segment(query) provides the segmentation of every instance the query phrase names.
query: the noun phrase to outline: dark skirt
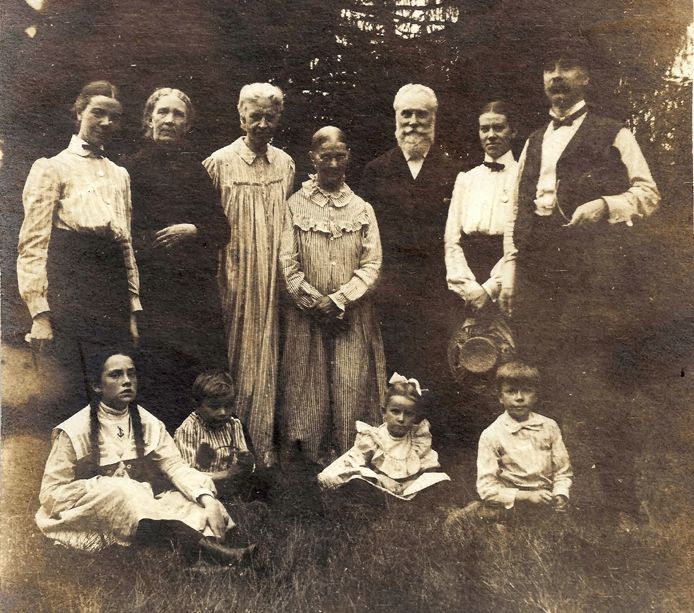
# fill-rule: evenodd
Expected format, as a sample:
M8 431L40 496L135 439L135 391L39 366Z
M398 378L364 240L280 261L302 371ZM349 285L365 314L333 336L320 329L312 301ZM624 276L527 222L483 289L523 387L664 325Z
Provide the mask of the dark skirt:
M48 251L47 271L48 285L48 300L51 310L52 323L58 334L78 340L97 343L120 343L129 337L130 304L127 274L122 243L106 237L53 228Z

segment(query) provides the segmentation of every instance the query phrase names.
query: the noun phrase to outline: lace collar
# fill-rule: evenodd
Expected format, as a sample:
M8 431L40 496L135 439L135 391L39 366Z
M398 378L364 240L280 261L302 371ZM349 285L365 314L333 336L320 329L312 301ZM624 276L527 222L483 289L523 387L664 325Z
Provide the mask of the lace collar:
M329 204L339 208L346 206L353 199L354 193L344 182L337 192L332 192L325 190L319 186L315 175L309 175L309 179L302 184L302 188L307 197L318 206L323 207Z

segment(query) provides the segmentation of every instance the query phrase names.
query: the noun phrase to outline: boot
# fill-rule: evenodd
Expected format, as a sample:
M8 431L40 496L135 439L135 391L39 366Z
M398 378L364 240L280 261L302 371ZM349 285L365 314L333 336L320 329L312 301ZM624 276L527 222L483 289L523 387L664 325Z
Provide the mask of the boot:
M226 546L216 539L209 537L202 537L197 544L197 554L200 560L213 563L227 565L234 565L247 564L250 560L256 548L255 544L248 545L247 547L238 548Z

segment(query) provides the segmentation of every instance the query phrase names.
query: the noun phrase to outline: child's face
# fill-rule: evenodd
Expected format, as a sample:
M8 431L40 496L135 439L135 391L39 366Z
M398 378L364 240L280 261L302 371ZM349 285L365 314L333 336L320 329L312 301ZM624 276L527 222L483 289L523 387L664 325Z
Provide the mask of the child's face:
M535 389L526 384L509 382L503 382L500 389L499 396L499 401L508 414L515 420L520 422L527 420L529 414L536 405L537 397L537 393Z
M231 399L203 399L197 409L198 414L206 424L212 427L221 427L230 421L231 413Z
M94 390L100 395L103 403L116 410L124 410L135 399L137 391L137 378L134 363L130 357L120 354L114 354L105 360L98 385L94 385Z
M393 437L401 437L406 435L410 430L415 422L417 417L416 404L413 400L402 396L392 396L388 401L383 413L384 423L386 423L388 431Z

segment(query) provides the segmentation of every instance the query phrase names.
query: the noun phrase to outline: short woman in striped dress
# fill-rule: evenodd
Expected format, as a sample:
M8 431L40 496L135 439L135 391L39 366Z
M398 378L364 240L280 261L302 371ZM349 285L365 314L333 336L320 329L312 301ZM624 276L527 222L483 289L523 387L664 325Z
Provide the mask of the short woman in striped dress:
M358 420L374 423L378 419L385 393L385 363L380 330L369 295L379 277L382 259L380 237L373 209L344 183L349 151L344 134L336 127L324 127L314 134L309 155L317 172L289 199L280 248L280 265L292 305L286 309L286 330L281 383L285 451L299 452L310 461L326 466L331 458L348 450L354 437L354 424Z

